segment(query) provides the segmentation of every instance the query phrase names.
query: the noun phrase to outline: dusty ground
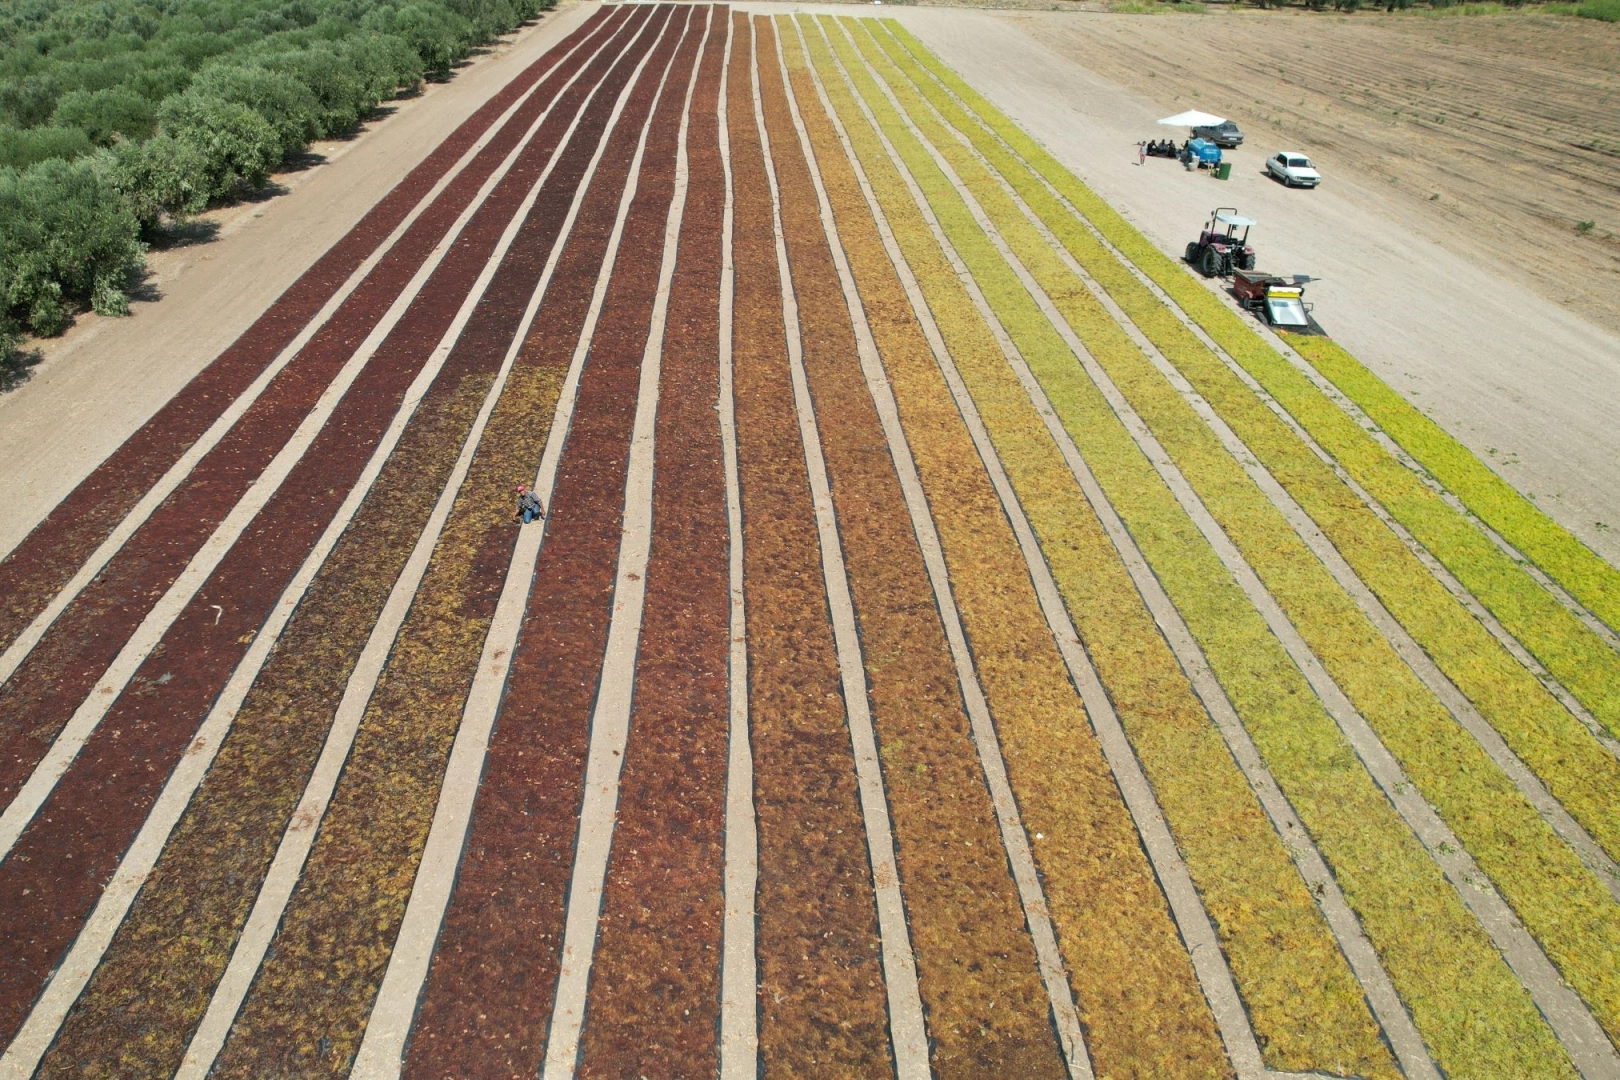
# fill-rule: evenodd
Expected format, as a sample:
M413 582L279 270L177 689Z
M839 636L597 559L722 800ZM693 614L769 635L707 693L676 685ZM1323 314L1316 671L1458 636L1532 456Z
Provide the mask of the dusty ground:
M1254 235L1262 269L1319 276L1309 294L1328 332L1595 548L1620 563L1620 277L1620 197L1620 110L1606 94L1620 100L1620 26L1546 16L1349 18L1281 13L1146 16L1031 12L952 12L934 8L887 8L1168 252L1179 254L1214 205L1236 205L1261 221ZM1136 164L1136 140L1183 132L1155 126L1156 119L1190 107L1231 115L1250 133L1226 185L1162 159ZM1268 151L1302 149L1321 162L1326 180L1316 191L1284 190L1259 171ZM1406 118L1412 101L1466 101L1469 108L1427 106L1421 122ZM1605 140L1610 153L1551 149L1578 138ZM1479 129L1477 151L1461 121ZM1476 234L1489 225L1493 235L1483 247ZM1577 220L1597 221L1583 237Z
M1307 146L1334 177L1351 172L1388 184L1391 201L1423 214L1423 228L1457 249L1522 274L1544 295L1613 330L1620 330L1620 66L1620 25L1556 16L1324 16L1307 13L1247 12L1205 16L1088 20L1042 30L1053 47L1097 72L1155 100L1214 110L1237 119L1255 143Z
M92 469L250 325L266 307L401 178L486 99L585 18L595 7L564 0L559 9L474 57L449 83L429 84L421 95L387 104L387 114L350 139L313 144L310 166L273 177L282 194L200 215L195 232L217 229L212 240L149 253L146 284L127 318L105 319L87 313L62 337L37 343L44 358L27 382L0 398L0 556L7 552Z

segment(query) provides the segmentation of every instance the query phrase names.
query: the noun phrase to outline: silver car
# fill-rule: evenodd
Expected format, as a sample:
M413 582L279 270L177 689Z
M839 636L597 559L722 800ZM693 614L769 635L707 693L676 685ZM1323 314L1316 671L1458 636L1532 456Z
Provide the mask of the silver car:
M1267 159L1267 171L1288 186L1316 187L1320 182L1320 176L1305 154L1291 151L1282 151Z

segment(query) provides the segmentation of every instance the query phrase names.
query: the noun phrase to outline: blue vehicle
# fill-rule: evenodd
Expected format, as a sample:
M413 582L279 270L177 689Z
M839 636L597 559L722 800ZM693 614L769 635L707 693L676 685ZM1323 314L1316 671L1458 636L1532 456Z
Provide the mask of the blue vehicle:
M1212 167L1222 162L1222 149L1212 141L1196 137L1188 142L1187 147L1196 161L1200 166L1207 165Z

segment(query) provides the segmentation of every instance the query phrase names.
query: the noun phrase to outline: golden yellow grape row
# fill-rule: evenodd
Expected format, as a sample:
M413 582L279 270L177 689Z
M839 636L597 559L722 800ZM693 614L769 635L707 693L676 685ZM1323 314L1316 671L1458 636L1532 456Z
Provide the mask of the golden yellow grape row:
M927 78L915 69L909 75L883 60L910 61L887 34L873 39L886 47L884 56L870 55L908 110L912 121L946 157L1000 233L1165 448L1329 672L1512 905L1564 975L1612 1033L1620 1030L1620 909L1609 892L1411 670L1175 388L1153 366L1020 211L987 168L937 120L916 90Z

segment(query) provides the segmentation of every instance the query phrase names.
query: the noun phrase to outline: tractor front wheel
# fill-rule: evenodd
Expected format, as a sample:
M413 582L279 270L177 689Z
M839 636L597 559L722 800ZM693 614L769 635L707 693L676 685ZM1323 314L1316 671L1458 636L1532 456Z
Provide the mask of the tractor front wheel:
M1252 252L1244 252L1238 256L1237 262L1238 268L1245 270L1254 270L1256 263L1256 255Z
M1197 242L1189 242L1185 251L1185 261L1190 264L1195 265L1198 263L1200 254L1200 244Z
M1213 278L1219 275L1221 268L1221 255L1212 247L1206 247L1202 255L1200 269L1204 276Z

